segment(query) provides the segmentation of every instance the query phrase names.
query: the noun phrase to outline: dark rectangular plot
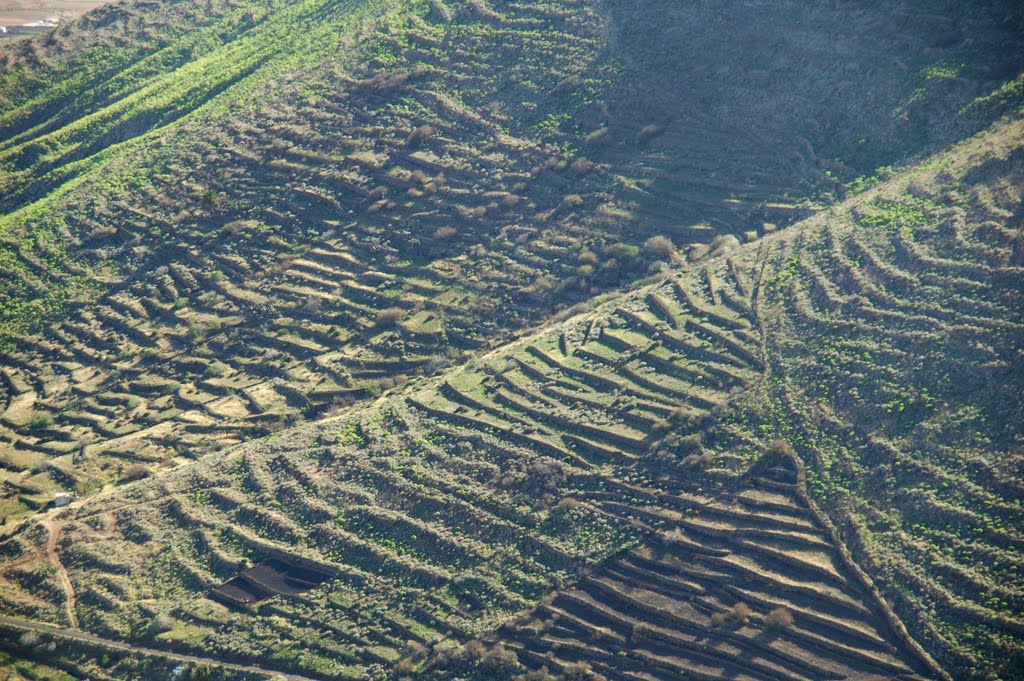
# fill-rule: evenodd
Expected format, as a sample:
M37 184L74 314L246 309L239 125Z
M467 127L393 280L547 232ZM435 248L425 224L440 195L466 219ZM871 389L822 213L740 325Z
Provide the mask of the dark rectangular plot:
M275 558L266 561L249 568L227 582L211 590L211 597L236 605L247 605L267 599L274 595L296 596L315 587L327 579L329 575L308 568L297 566Z

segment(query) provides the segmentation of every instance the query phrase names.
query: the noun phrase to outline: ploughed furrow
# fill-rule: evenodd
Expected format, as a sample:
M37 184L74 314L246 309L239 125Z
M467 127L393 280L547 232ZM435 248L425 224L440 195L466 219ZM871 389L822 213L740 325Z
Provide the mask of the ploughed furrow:
M532 667L567 671L585 664L611 678L883 679L915 676L916 662L892 645L894 640L866 592L847 571L826 533L814 520L791 484L789 490L765 489L756 480L724 504L734 525L708 535L682 523L591 571L574 586L497 632L496 639L515 651ZM803 548L768 542L757 531L772 532L780 513L805 523ZM714 515L714 505L694 512L693 519ZM785 577L776 571L785 564Z

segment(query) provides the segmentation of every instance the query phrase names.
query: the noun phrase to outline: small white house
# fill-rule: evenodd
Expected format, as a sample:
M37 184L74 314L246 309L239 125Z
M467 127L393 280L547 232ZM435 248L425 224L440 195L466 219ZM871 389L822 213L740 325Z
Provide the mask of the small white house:
M52 503L53 507L61 507L69 505L74 498L73 494L66 492L60 492L56 493Z

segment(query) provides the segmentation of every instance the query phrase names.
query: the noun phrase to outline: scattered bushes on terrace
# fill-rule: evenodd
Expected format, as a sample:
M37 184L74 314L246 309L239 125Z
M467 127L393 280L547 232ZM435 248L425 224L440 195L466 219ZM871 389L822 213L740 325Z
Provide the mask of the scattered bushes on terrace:
M752 611L748 605L742 602L737 602L729 611L716 613L711 616L710 621L711 626L716 627L721 627L727 624L737 626L741 626L749 621Z
M552 498L564 482L566 475L562 462L548 457L538 457L527 463L519 462L516 468L511 469L500 479L499 486L505 489L517 489L529 494L534 498L549 503L554 500Z

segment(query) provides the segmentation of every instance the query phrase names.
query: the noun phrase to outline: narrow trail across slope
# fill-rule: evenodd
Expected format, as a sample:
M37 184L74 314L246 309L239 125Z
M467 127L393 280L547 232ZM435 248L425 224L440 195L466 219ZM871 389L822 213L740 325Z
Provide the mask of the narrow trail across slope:
M255 666L226 662L214 659L160 650L107 639L80 631L66 629L22 619L0 616L0 626L7 626L74 640L101 645L110 648L196 664L213 666L225 669L265 675L269 678L286 681L318 681L310 677L270 670Z

